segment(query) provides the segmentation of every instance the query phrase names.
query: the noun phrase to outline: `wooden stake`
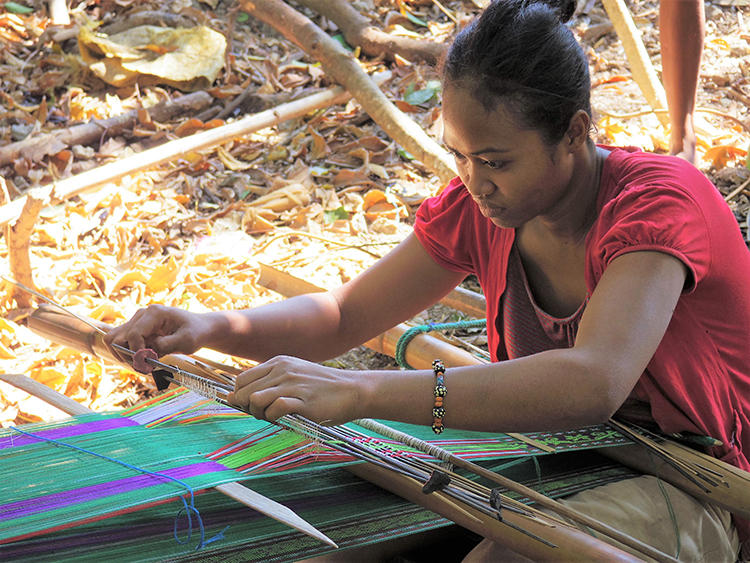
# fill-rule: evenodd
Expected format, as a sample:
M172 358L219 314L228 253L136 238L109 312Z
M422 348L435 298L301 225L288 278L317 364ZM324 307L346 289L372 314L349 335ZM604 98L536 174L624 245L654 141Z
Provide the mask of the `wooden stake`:
M9 254L10 270L15 279L31 288L35 288L29 254L29 240L39 214L43 206L43 201L31 196L25 198L23 210L16 221L7 228L7 237ZM13 295L18 307L25 308L32 306L31 296L27 292L14 288Z

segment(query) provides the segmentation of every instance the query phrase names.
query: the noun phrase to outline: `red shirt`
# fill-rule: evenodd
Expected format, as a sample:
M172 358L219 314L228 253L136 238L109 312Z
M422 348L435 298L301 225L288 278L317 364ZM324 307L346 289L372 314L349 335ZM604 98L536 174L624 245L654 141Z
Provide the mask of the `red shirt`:
M711 454L743 469L750 470L747 454L750 450L750 260L750 254L741 236L737 221L719 193L702 173L682 159L614 148L604 164L597 204L598 216L586 238L586 283L590 296L610 261L625 253L642 250L654 250L673 255L684 263L690 274L663 339L633 391L633 395L650 403L653 419L665 433L686 431L718 438L725 445L714 448ZM487 298L488 344L493 362L506 357L501 306L515 230L500 228L484 218L458 177L438 196L425 201L418 211L413 231L432 258L447 269L476 275Z

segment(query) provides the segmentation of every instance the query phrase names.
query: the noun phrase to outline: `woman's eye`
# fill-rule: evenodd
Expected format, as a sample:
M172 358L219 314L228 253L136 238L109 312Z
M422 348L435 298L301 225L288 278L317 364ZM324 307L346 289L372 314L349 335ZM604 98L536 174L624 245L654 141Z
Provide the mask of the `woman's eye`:
M482 163L485 167L492 169L499 169L505 166L507 162L503 161L493 161L483 160Z

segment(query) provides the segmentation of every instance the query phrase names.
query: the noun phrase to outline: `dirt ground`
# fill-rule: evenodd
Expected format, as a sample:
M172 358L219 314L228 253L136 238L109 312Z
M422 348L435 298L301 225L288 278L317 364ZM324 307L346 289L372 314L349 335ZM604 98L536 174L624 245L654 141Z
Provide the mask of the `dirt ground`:
M218 148L185 152L159 166L125 175L122 179L45 207L31 227L29 256L34 285L76 313L116 325L150 302L178 305L198 311L254 306L281 298L258 282L261 263L329 289L355 276L409 233L417 205L441 186L435 175L393 142L353 100L228 141ZM29 12L0 8L0 150L24 139L39 139L30 149L0 167L0 203L27 195L30 189L79 174L168 141L235 120L263 104L277 105L331 84L314 59L225 0L158 2L150 0L88 0L71 2L71 27L52 26L41 0L26 2ZM135 85L109 85L83 60L79 40L84 29L113 34L147 13L147 20L171 27L203 25L225 37L227 47L216 78L197 87L214 96L209 107L156 122L139 112L135 124L87 143L58 147L47 134L93 119L104 119L183 96L185 87L145 80ZM706 1L707 29L698 101L698 165L727 197L745 234L750 206L746 160L750 141L750 8L744 1ZM22 326L30 304L18 301L9 282L0 282L0 373L24 373L98 411L125 407L155 391L147 377L46 341ZM569 26L580 39L590 62L597 142L665 152L669 135L632 78L622 46L599 2L583 0ZM385 31L435 41L449 41L457 28L481 10L479 0L432 1L360 0L351 3ZM437 141L440 137L439 90L435 68L407 61L388 62L359 55L367 72L390 69L394 76L381 89ZM0 382L0 425L58 419L62 413L21 391ZM661 70L657 1L627 1L657 74ZM360 349L333 361L355 368L392 365L391 359ZM456 320L456 312L435 307L414 322ZM10 272L8 236L0 236L0 272ZM336 25L306 9L299 8L331 36L338 33ZM482 347L484 337L477 331L460 335L471 344ZM219 361L237 362L215 354ZM146 45L155 52L164 47Z

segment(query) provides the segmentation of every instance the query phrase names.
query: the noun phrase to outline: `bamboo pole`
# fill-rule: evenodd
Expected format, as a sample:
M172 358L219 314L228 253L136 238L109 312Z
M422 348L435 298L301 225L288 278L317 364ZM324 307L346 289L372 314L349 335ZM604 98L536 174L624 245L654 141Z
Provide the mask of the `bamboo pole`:
M631 70L632 75L652 109L656 110L668 108L665 90L655 71L650 58L641 39L640 33L633 20L629 10L623 0L602 0L603 5L611 21L622 44ZM668 116L664 113L656 113L657 117L665 128L669 123Z
M642 560L572 527L561 524L546 517L543 513L535 512L536 517L529 517L509 511L502 512L503 520L553 543L553 547L533 539L498 520L492 518L468 506L457 510L452 502L439 492L425 494L421 491L423 484L407 477L384 470L372 464L356 464L346 468L352 473L362 478L417 504L442 515L460 525L536 561L640 561Z
M65 200L77 195L91 191L105 183L115 181L129 174L173 160L189 152L203 150L214 147L237 137L299 117L319 108L342 103L352 96L340 87L333 87L328 89L256 114L250 115L237 121L183 138L177 139L130 156L32 190L33 197L53 203ZM27 198L23 196L10 203L0 207L0 227L19 216ZM390 76L390 72L385 72L375 76L373 81L386 81Z
M410 365L418 369L430 369L434 358L441 358L447 367L470 365L478 365L485 362L468 352L427 334L420 334L413 338L406 349L405 358ZM320 292L325 290L315 285L265 265L261 265L261 270L257 283L286 297L290 297L306 293ZM402 323L368 341L364 345L373 350L393 357L400 337L412 327Z

